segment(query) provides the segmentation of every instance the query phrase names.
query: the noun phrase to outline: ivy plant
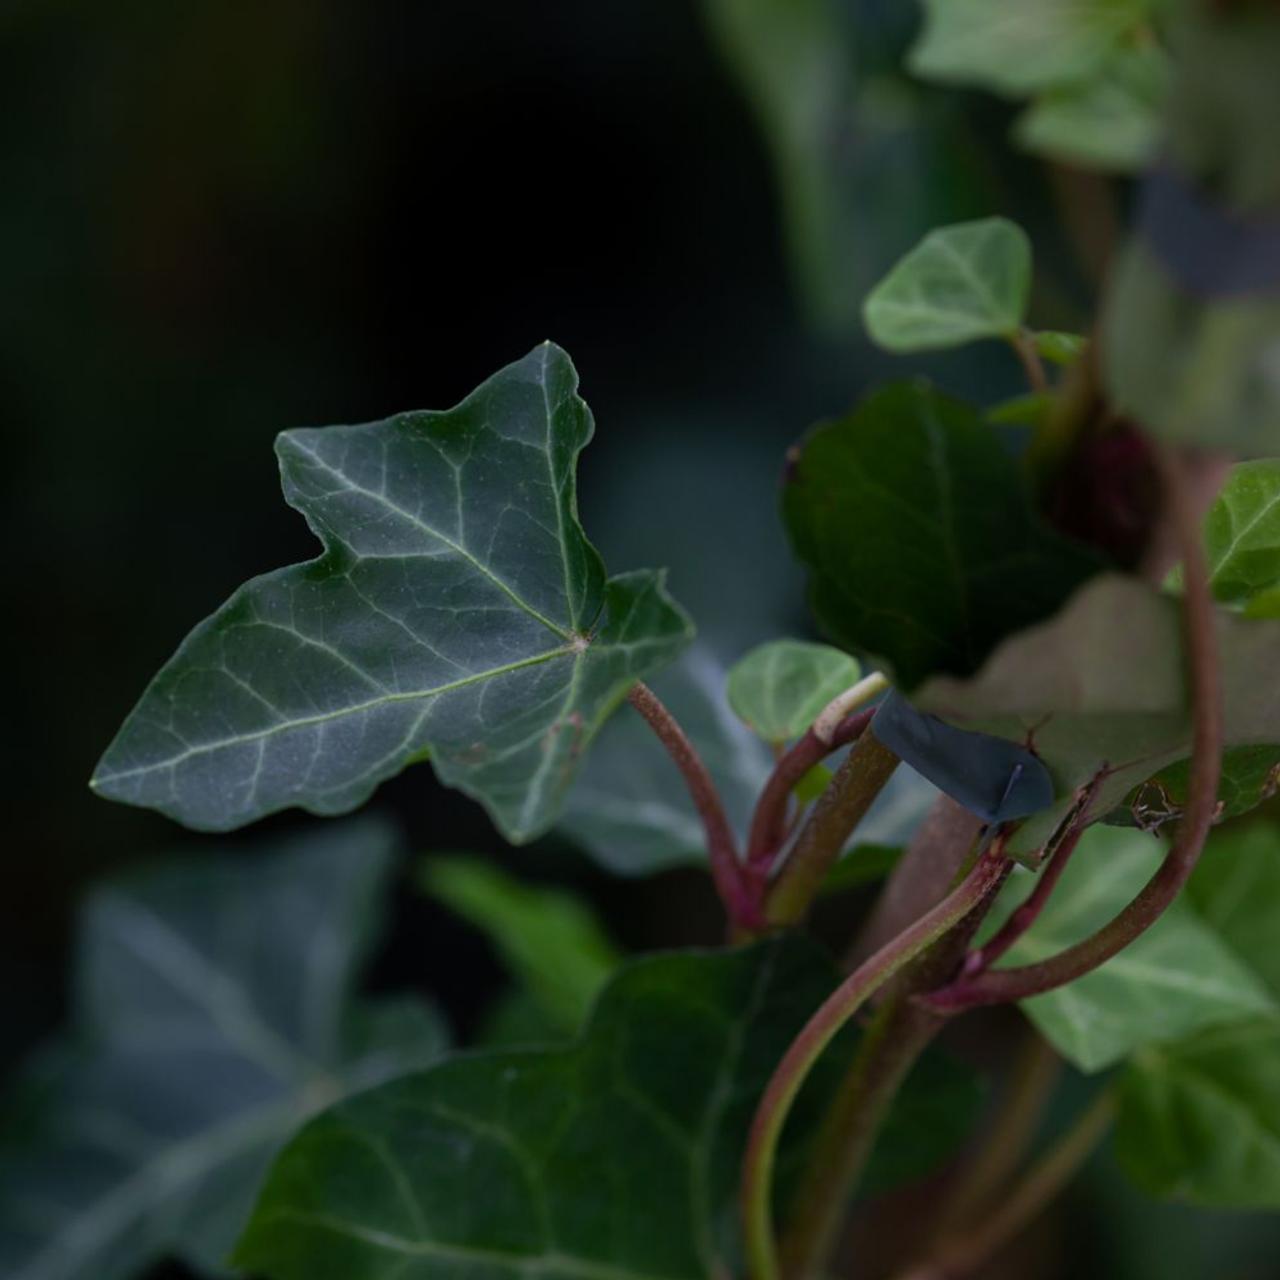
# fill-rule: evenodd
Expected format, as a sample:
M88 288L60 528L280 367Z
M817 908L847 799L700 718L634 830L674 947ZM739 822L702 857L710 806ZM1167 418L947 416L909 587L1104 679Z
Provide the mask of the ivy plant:
M594 430L569 354L547 342L498 370L454 408L280 435L282 491L320 542L316 558L254 577L190 632L139 699L92 775L95 792L203 831L230 831L289 808L326 818L356 809L402 770L471 796L511 846L555 832L610 872L631 877L690 863L708 872L724 922L692 948L637 956L568 887L528 882L529 861L438 848L416 863L416 885L482 935L510 982L458 1050L424 1000L361 996L353 983L372 942L398 840L378 822L347 819L250 856L174 864L103 889L85 907L70 1030L19 1082L17 1142L0 1156L0 1264L16 1280L117 1280L173 1255L206 1272L291 1280L417 1280L536 1275L551 1280L776 1280L879 1272L848 1227L877 1195L932 1175L934 1220L891 1244L902 1276L974 1275L1060 1191L1112 1130L1121 1167L1145 1194L1215 1207L1280 1210L1280 963L1280 823L1270 802L1280 777L1280 201L1262 119L1280 119L1280 16L1273 6L1088 0L929 0L906 66L921 81L979 87L1019 102L1014 139L1055 163L1147 171L1117 267L1073 325L1041 297L1042 263L1061 251L994 214L931 228L853 302L884 358L968 360L1005 378L982 402L933 384L913 365L798 436L781 467L780 526L808 588L817 635L782 636L730 655L702 646L657 569L608 572L577 514L577 463ZM795 86L824 69L825 7L709 3L785 171L822 113ZM1047 1061L1069 1071L1045 1150L1033 1143ZM1020 1009L1039 1069L1010 1070L1001 1005ZM810 152L791 220L817 219L822 204Z

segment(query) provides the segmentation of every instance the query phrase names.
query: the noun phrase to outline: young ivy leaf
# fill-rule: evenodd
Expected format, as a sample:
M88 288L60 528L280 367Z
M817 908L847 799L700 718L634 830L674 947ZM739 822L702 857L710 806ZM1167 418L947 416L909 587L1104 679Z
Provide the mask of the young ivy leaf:
M900 260L864 300L864 321L872 339L887 350L903 353L954 346L981 338L1014 336L1024 319L1031 279L1031 246L1023 230L1005 218L992 217L935 229Z
M309 1115L348 1093L425 1066L443 1051L447 1033L434 1011L415 999L357 1000L354 982L374 941L398 842L382 825L362 820L265 849L257 859L207 857L133 875L95 891L83 913L75 971L74 1021L62 1053L32 1081L0 1156L0 1266L8 1280L127 1280L167 1255L178 1255L204 1276L221 1274L274 1153Z
M1088 78L1125 37L1143 21L1156 0L973 0L925 0L926 20L922 34L910 53L910 69L921 77L951 83L982 87L1011 96L1021 96Z
M900 687L909 689L936 671L965 674L975 671L1002 637L1051 615L1078 586L1102 567L1091 553L1050 531L1036 517L1023 475L978 411L924 384L898 383L876 392L845 418L819 426L795 449L783 495L783 514L795 550L811 571L811 600L820 625L840 645L872 654L892 667Z
M307 518L325 550L317 559L254 578L185 640L145 693L100 763L91 783L101 795L159 810L196 829L228 830L293 804L322 815L346 811L362 803L379 783L428 752L440 779L479 800L510 841L529 840L552 823L582 752L634 682L673 659L691 636L690 623L665 592L661 573L636 572L610 579L577 518L575 465L594 428L570 360L560 348L547 343L490 378L453 410L404 414L370 425L287 431L276 441L286 500Z
M303 1129L277 1161L235 1256L236 1264L269 1280L309 1280L321 1274L361 1280L404 1274L423 1280L537 1275L545 1280L708 1280L740 1273L737 1201L741 1152L754 1108L782 1052L837 980L829 961L813 944L793 935L735 951L684 952L647 957L623 967L605 990L580 1038L569 1047L466 1054L338 1105ZM870 1180L919 1175L963 1139L982 1100L970 1074L949 1060L930 1055L908 1082L889 1119L883 1145L891 1161L875 1160ZM839 1041L789 1126L780 1171L784 1198L855 1043L849 1035Z
M1277 1010L1276 1000L1263 979L1231 946L1230 936L1200 916L1186 900L1179 900L1143 935L1100 968L1066 986L1022 1002L1021 1008L1059 1052L1082 1071L1091 1072L1109 1067L1144 1045L1170 1041L1210 1025ZM1001 964L1034 963L1081 940L1115 916L1132 899L1155 870L1166 852L1163 843L1137 831L1095 826L1086 833L1042 914ZM991 921L993 925L1025 895L1014 881Z
M857 661L842 651L825 645L789 640L779 640L761 645L744 656L729 672L726 692L733 711L758 735L769 743L782 743L802 735L831 700L857 682L862 672Z
M1280 587L1280 460L1270 459L1242 463L1233 468L1229 479L1207 515L1204 527L1204 539L1211 584L1217 600L1247 607L1255 597Z

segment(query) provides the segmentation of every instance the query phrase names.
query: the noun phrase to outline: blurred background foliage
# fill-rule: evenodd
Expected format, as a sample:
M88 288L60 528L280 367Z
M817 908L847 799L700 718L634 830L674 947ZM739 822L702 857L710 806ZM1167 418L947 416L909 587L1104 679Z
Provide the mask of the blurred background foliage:
M549 336L572 352L599 427L581 474L583 520L613 569L669 564L673 592L694 614L709 652L725 662L776 633L808 634L800 571L791 564L776 513L776 483L786 446L815 419L842 411L892 364L864 341L857 314L865 289L932 224L997 212L1019 219L1037 244L1036 324L1072 330L1090 308L1090 230L1106 235L1117 212L1075 173L1012 152L1005 141L1016 108L989 96L917 83L900 69L919 14L903 0L706 0L703 5L584 0L341 4L328 0L276 0L271 5L11 0L0 19L0 376L6 449L10 681L3 746L11 875L0 938L6 982L0 1053L8 1063L63 1019L74 906L102 875L209 846L154 815L93 800L84 780L143 684L189 628L249 575L313 554L306 526L281 502L270 441L283 427L369 420L403 408L449 406L493 370ZM1141 1202L1101 1158L1096 1174L1025 1240L1007 1275L1271 1276L1278 1235L1265 1220L1196 1213ZM502 857L525 878L575 888L596 906L614 944L627 950L713 939L717 912L704 876L684 868L639 880L613 879L555 837ZM404 867L374 987L428 986L466 1037L503 986L503 966L477 932L416 888ZM480 810L417 768L382 789L373 807L397 820L413 850L502 851ZM913 364L989 404L1021 389L1013 356L989 344ZM308 826L289 815L262 824L267 834Z

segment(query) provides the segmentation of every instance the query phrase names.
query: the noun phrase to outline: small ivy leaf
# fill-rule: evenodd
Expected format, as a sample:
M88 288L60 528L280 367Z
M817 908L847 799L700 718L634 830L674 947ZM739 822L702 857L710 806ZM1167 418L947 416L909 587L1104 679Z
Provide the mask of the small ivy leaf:
M1178 601L1139 580L1104 574L1081 589L1054 618L1007 638L971 680L935 677L913 694L914 705L959 726L1031 744L1052 773L1059 799L1053 807L1026 820L1010 841L1010 853L1027 856L1043 846L1070 812L1076 790L1100 775L1093 812L1107 814L1141 783L1190 754L1191 733ZM1280 663L1280 621L1252 621L1222 610L1218 617L1226 746L1267 746L1280 740L1280 686L1273 676Z
M1204 541L1211 583L1217 600L1247 607L1257 596L1280 587L1280 460L1271 459L1237 464L1207 515L1204 526Z
M1280 789L1280 744L1228 748L1222 755L1215 824L1224 822L1248 812L1269 799ZM1169 766L1134 788L1106 820L1115 825L1131 825L1147 831L1158 831L1168 823L1181 819L1188 799L1190 766L1189 758Z
M736 951L683 952L646 957L624 966L606 988L579 1040L564 1048L465 1054L340 1104L305 1127L277 1161L236 1255L237 1264L270 1280L309 1280L322 1271L349 1280L374 1280L408 1259L421 1280L501 1267L561 1280L607 1275L614 1280L708 1280L739 1273L737 1203L740 1156L752 1113L781 1054L837 980L831 964L811 942L788 936ZM891 1164L877 1159L871 1180L918 1175L964 1138L982 1101L969 1072L933 1055L908 1082L885 1131ZM780 1166L784 1198L857 1040L848 1034L835 1044L789 1124ZM944 1099L942 1115L929 1109L934 1098Z
M1089 78L1148 14L1155 0L1017 0L925 0L926 18L922 34L910 53L910 69L920 76L942 82L977 86L1015 97Z
M421 882L425 890L490 937L515 983L531 996L549 1023L563 1033L576 1033L595 998L622 958L585 902L566 890L530 885L506 875L495 866L475 858L431 856L422 865Z
M1004 738L959 729L931 715L919 712L896 691L890 691L872 721L871 729L880 741L947 795L989 823L999 823L1026 816L1049 807L1054 801L1054 785L1047 768L1032 752Z
M1035 347L1039 355L1052 363L1062 366L1069 366L1079 359L1088 345L1088 339L1080 335L1058 331L1039 331L1034 334Z
M760 646L741 658L728 672L727 695L732 709L758 736L771 743L782 743L802 735L831 700L857 682L862 671L857 661L840 650L825 645L780 639Z
M818 426L794 451L783 495L783 515L797 555L810 569L811 602L822 629L842 647L871 654L891 666L899 685L908 690L936 671L970 674L1004 636L1051 615L1078 585L1102 567L1093 554L1047 529L1037 518L1023 473L977 410L924 384L898 383L877 391L845 418Z
M987 422L995 426L1028 426L1039 428L1045 424L1056 400L1052 393L1031 392L1007 399L988 409L985 415Z
M172 862L98 889L83 912L75 970L74 1020L65 1047L23 1106L23 1131L0 1151L0 1255L7 1280L127 1280L166 1255L179 1255L203 1275L225 1274L225 1260L249 1215L258 1186L277 1149L311 1113L346 1094L429 1064L445 1046L444 1026L429 1006L404 997L356 1001L354 981L374 941L398 842L382 825L363 820L285 842L247 862L242 855Z
M527 841L552 824L584 749L633 683L673 659L690 638L691 627L654 572L629 573L606 581L602 561L577 520L574 466L594 427L567 354L546 343L484 383L452 411L403 414L372 425L288 431L276 442L287 501L303 513L325 548L320 558L253 579L189 636L158 675L100 762L92 784L101 795L160 810L195 829L228 830L294 804L319 814L341 813L362 803L376 786L427 751L439 779L481 801L510 841Z
M1061 988L1022 1002L1021 1008L1059 1052L1082 1071L1093 1072L1109 1067L1144 1045L1174 1040L1204 1027L1275 1009L1277 1003L1262 978L1234 952L1228 939L1181 899L1146 933L1097 970ZM1083 939L1116 915L1137 893L1159 865L1165 852L1164 844L1138 831L1096 826L1086 831L1051 898L1032 928L1011 948L1002 964L1032 964ZM991 928L1026 895L1020 878L1012 882L989 923Z
M1151 1194L1209 1208L1280 1209L1280 1147L1274 1136L1280 1129L1280 1017L1263 1016L1208 1030L1175 1044L1148 1049L1136 1056L1122 1080L1116 1138L1120 1164L1139 1186Z
M1011 337L1019 330L1025 313L1031 280L1031 246L1023 230L1005 218L992 217L935 229L898 262L866 298L863 317L872 340L887 350L903 353L949 347L988 337Z
M1014 142L1025 151L1079 166L1117 173L1131 173L1141 171L1154 156L1163 130L1165 101L1169 92L1170 70L1167 57L1157 45L1141 45L1120 50L1091 78L1047 91L1016 119L1013 130Z

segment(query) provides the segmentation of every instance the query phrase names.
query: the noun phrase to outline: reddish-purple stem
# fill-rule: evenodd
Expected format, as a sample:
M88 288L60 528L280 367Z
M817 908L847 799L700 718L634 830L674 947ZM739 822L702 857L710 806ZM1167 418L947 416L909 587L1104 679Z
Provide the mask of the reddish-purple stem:
M647 685L638 681L627 697L653 730L680 771L704 828L713 880L731 922L740 928L755 931L764 925L760 903L745 881L735 838L716 786L700 756L673 715Z

